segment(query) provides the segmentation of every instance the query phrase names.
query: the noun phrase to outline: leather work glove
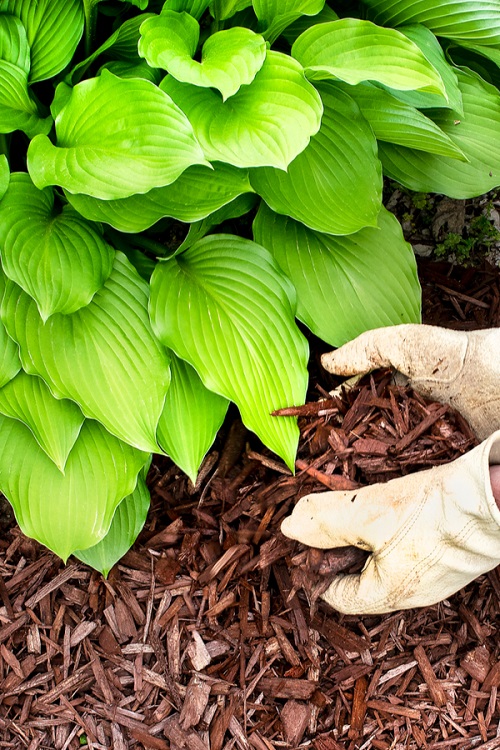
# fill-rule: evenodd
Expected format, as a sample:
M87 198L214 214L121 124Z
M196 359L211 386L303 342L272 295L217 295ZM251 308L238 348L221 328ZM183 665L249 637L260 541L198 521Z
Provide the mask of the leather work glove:
M465 332L418 324L405 324L368 331L333 352L323 355L322 363L326 370L337 375L346 376L363 373L382 367L393 367L407 377L411 386L421 394L434 400L450 404L467 420L479 439L483 440L495 430L500 428L500 328Z
M454 593L479 575L495 567L500 561L500 513L493 495L488 465L500 463L500 431L500 408L500 329L469 332L459 332L432 326L410 324L377 329L364 333L332 353L323 355L322 362L328 371L345 376L364 373L377 368L391 366L406 376L413 388L428 397L450 404L463 415L481 440L492 436L469 453L449 464L353 492L327 492L303 497L281 527L285 535L314 547L325 549L353 545L371 552L361 574L338 577L322 597L336 609L349 614L381 613L435 603Z
M433 604L451 595L477 577L500 563L500 512L492 492L489 464L500 464L500 430L480 445L451 463L355 491L316 493L300 499L291 516L283 521L281 529L286 536L317 548L326 549L350 545L372 552L361 573L339 576L322 596L334 609L347 614L376 614Z

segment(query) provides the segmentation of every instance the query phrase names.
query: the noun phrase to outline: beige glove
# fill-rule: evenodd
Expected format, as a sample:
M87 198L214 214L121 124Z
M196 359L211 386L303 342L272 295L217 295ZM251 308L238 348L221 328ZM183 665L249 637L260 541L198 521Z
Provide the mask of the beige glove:
M301 498L291 516L283 521L282 530L285 535L314 547L326 549L353 544L372 553L360 574L338 577L322 597L338 611L349 614L375 614L436 603L452 594L481 574L495 567L500 561L500 512L493 497L488 464L500 464L500 430L473 450L449 464L354 491L318 493Z
M410 384L420 393L435 400L450 404L465 417L481 441L500 427L500 329L465 332L454 331L432 326L409 324L372 330L365 333L333 352L323 355L321 364L330 372L344 376L367 372L380 367L392 366L408 377Z

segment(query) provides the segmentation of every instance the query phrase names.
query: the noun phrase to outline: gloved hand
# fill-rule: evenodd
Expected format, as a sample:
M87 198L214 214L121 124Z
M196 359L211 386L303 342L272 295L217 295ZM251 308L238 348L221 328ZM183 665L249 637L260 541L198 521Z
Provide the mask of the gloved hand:
M436 603L454 593L478 576L500 564L500 511L494 499L490 478L489 464L500 464L500 430L476 448L449 464L354 491L318 493L304 497L297 504L291 516L284 520L281 528L285 535L311 546L324 549L353 545L372 552L361 574L338 577L323 595L324 599L338 611L349 614L375 614Z
M343 613L383 613L397 609L432 604L452 594L482 573L495 567L500 561L500 514L493 495L488 464L500 464L500 431L468 454L447 465L352 492L326 492L302 498L289 518L282 523L283 534L309 545L325 549L352 544L372 552L361 574L339 577L322 597ZM322 361L327 371L346 376L367 372L380 367L391 366L403 373L416 390L430 398L449 403L465 417L481 440L500 428L500 329L460 332L425 325L401 325L368 331L334 352L324 355Z
M367 331L334 352L323 355L321 364L330 372L344 376L367 372L376 368L391 366L408 377L410 384L421 394L435 400L450 404L466 419L481 441L500 427L500 328L468 332L455 331L433 326L414 324L406 324Z

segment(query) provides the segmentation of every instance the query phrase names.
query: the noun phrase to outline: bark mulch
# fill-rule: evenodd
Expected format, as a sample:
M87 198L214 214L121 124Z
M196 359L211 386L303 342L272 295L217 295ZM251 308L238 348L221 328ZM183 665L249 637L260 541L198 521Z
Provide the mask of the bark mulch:
M367 376L351 388L329 393L336 382L320 374L307 405L298 409L301 438L295 477L233 419L206 459L196 488L167 459L155 459L149 477L153 504L145 527L134 547L105 579L79 562L63 563L13 526L5 528L0 545L0 748L140 748L184 750L267 750L309 747L315 750L438 750L493 750L500 747L500 646L499 639L500 569L484 575L451 598L434 606L382 616L341 617L318 598L336 572L359 570L363 554L351 548L326 553L308 549L280 535L280 523L303 494L330 489L350 489L442 464L469 450L475 439L464 421L448 407L428 402L395 382L388 371ZM459 328L500 325L498 268L475 269L473 276L443 264L426 264L421 270L426 320Z

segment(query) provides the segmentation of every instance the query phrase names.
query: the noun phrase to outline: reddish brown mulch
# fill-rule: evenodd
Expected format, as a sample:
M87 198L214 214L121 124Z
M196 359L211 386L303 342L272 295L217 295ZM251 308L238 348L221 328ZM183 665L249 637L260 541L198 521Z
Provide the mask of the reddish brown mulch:
M300 419L302 436L295 478L280 461L263 450L235 421L208 456L196 489L177 468L159 457L151 469L152 506L145 529L131 552L113 569L107 581L84 565L72 562L65 568L56 557L12 527L4 533L0 549L0 748L80 748L149 748L182 750L283 749L310 747L314 750L393 750L411 749L490 750L500 747L500 647L499 638L500 576L498 570L481 577L456 595L435 606L382 616L342 617L316 598L334 568L359 566L358 554L349 549L334 554L311 552L279 534L280 522L306 492L358 486L446 462L469 449L474 440L463 421L448 409L397 387L387 373L367 378L339 399L327 396L333 384L325 375L315 395L330 399L310 405ZM421 270L426 321L466 328L499 325L500 273L490 267L468 273L428 263Z

